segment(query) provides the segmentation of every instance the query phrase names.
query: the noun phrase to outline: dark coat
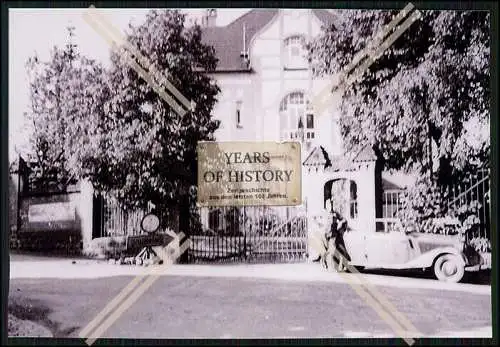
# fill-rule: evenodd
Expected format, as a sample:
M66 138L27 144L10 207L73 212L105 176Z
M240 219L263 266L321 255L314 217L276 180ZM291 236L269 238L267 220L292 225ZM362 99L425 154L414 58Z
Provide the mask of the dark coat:
M351 259L347 251L344 241L343 236L347 228L347 221L337 214L332 217L332 222L328 239L329 241L329 249L332 242L335 247L346 259L350 261Z

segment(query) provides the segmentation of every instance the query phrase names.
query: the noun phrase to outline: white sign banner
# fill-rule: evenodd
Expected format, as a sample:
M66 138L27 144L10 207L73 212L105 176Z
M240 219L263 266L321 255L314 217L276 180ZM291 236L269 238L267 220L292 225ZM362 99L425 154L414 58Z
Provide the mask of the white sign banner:
M75 220L76 211L73 202L57 202L53 203L34 204L29 206L28 215L28 222L43 222L66 221L71 221Z

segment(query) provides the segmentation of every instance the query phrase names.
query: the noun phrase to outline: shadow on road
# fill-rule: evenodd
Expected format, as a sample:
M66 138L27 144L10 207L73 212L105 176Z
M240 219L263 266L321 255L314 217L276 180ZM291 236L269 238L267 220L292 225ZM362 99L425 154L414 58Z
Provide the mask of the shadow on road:
M368 269L359 270L361 273L394 276L413 278L427 279L437 281L433 275L431 271L426 271L411 269L413 270L396 270ZM482 270L475 272L466 272L463 279L460 283L464 283L482 285L491 285L491 270Z

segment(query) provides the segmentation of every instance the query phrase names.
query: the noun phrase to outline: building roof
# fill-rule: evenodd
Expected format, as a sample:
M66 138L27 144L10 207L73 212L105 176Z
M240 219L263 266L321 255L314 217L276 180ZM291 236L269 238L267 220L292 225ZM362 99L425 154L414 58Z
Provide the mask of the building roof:
M246 13L227 25L219 27L207 27L202 29L202 40L204 44L212 45L215 49L218 62L216 72L250 72L251 68L246 64L241 56L243 49L243 26L245 25L246 34L245 37L245 45L247 50L253 37L273 19L279 13L279 9L255 9ZM313 13L324 25L328 26L334 24L336 20L335 15L326 10L320 9L313 9Z
M353 161L357 162L361 162L376 161L377 157L374 150L373 150L371 146L364 146L356 155L353 159Z
M315 16L326 26L330 26L336 24L338 20L336 16L331 12L325 9L313 9L312 11Z
M382 178L382 188L384 191L389 190L402 190L404 187L393 182L385 178Z
M355 169L358 167L358 163L363 162L376 161L377 158L373 150L368 146L363 147L359 152L352 156L348 154L344 155L338 155L336 156L328 153L321 145L313 149L306 158L303 163L304 166L315 167L319 167L333 171L345 170L347 171Z
M327 164L327 160L329 160L328 156L326 155L326 151L320 146L318 146L313 149L306 158L303 163L303 165L308 166L318 166L325 167Z
M382 184L383 190L400 190L414 185L418 175L410 173L406 173L399 171L382 171Z

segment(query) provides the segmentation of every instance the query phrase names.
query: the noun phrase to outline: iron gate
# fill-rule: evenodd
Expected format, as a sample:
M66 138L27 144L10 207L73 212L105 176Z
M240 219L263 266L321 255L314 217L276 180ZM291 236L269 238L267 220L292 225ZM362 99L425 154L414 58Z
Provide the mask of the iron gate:
M192 242L188 255L190 262L222 262L229 261L262 262L288 262L305 260L307 252L307 223L305 206L270 207L262 206L252 206L250 207L235 207L201 208L200 213L202 225L199 229L192 228L189 236Z

